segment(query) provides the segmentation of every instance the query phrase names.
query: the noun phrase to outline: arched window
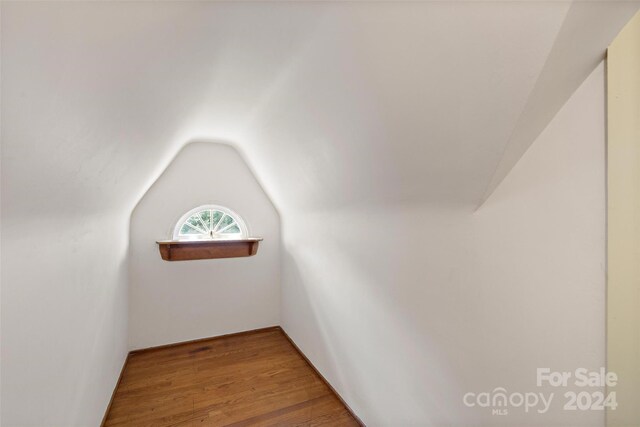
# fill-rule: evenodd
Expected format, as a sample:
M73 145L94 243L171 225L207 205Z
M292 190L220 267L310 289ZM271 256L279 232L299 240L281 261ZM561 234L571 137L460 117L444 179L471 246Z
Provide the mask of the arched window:
M221 206L211 205L205 205L193 209L182 216L174 228L173 237L174 240L208 240L231 239L241 239L246 238L248 234L247 228L241 217L229 209Z

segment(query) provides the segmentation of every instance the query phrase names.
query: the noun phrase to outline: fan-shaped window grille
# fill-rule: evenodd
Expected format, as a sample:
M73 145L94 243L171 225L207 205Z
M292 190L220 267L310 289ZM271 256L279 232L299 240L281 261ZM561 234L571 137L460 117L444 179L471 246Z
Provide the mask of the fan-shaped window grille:
M209 240L232 239L242 239L247 237L247 229L245 224L241 217L229 209L220 206L212 205L206 205L194 209L188 212L180 218L174 230L173 235L173 240Z

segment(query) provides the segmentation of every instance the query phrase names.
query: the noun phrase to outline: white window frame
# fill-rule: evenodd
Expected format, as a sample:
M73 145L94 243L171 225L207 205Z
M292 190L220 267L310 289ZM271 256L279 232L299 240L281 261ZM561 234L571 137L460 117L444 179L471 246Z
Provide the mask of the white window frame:
M229 240L244 239L248 237L249 233L248 227L242 217L232 210L223 206L211 204L202 205L192 209L180 217L173 229L173 240L189 241L196 240ZM220 235L213 239L206 234L206 230L203 234L185 235L181 235L180 231L190 217L197 213L206 210L216 210L221 212L224 214L214 227L214 232L226 215L227 216L231 217L238 226L240 233L232 234L228 236ZM191 224L190 226L195 229Z

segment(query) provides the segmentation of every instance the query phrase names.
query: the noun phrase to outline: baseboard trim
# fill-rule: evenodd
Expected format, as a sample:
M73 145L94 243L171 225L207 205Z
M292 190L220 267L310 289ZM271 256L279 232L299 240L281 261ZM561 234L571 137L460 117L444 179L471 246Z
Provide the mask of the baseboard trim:
M309 366L320 378L327 386L331 391L340 401L345 407L352 417L357 421L360 426L367 427L342 397L326 378L324 376L313 364L309 359L293 340L281 326L278 326L278 328L284 335L290 343L305 361Z
M121 371L102 419L101 427L104 427L117 390L122 380L130 356L137 354L176 347L189 344L226 338L253 334L271 331L280 331L308 365L327 386L336 397L345 407L350 414L358 423L361 427L367 427L340 395L296 344L280 325L274 326L215 336L213 337L203 338L168 344L129 351L123 364Z
M129 355L138 354L151 351L166 349L180 346L188 344L192 344L207 341L253 334L277 330L283 330L278 325L244 331L209 337L179 342L156 346L133 350L129 351Z

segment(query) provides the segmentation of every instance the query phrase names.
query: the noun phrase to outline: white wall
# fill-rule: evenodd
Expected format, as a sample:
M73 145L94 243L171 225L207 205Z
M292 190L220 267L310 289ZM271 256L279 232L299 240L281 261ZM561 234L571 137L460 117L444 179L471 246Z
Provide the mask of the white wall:
M480 426L485 425L603 426L603 413L562 411L562 392L548 414L536 415L513 410L509 416L492 416L489 409L463 407L463 393L489 391L502 385L510 392L539 391L534 383L537 366L569 371L579 367L596 368L604 365L605 225L604 152L604 72L601 64L577 91L481 210L447 209L434 206L393 206L375 209L330 209L301 216L284 216L283 327L368 425Z
M121 369L127 352L126 217L114 213L92 214L81 212L61 214L46 208L56 195L41 201L42 210L30 210L23 208L29 194L11 191L17 189L11 180L3 179L2 232L2 420L2 426L94 426L99 425ZM13 156L13 139L3 139L3 173L14 173L19 164Z
M28 47L31 40L41 47L43 42L36 33L25 37L34 27L6 11L7 3L2 3L2 82L1 235L1 322L2 328L0 397L2 401L1 425L9 427L82 427L99 425L123 364L127 351L127 275L128 213L109 196L116 193L121 171L114 163L114 152L99 144L101 136L87 119L90 107L66 117L72 97L62 81L55 78L53 68L35 64L31 61L47 63L48 57ZM90 83L81 89L91 98L92 88Z
M287 261L283 316L295 335L341 387L374 399L355 403L367 422L388 419L408 404L408 416L417 420L427 407L414 391L433 391L426 373L409 370L422 364L385 365L381 359L365 360L354 354L349 362L339 353L353 350L352 338L365 349L375 341L365 335L386 316L416 325L417 345L425 345L426 316L412 283L421 283L407 249L379 249L367 259L348 233L361 233L365 242L399 238L396 219L426 218L408 232L437 237L451 255L440 255L441 248L405 238L438 259L429 278L443 286L419 287L446 301L459 294L466 310L474 309L469 292L476 289L474 265L453 271L454 288L444 267L458 253L484 256L480 249L468 249L469 224L489 224L461 211L437 211L429 205L466 205L479 199L561 32L584 28L585 20L566 25L569 2L46 2L2 2L2 381L3 421L17 422L16 414L29 405L20 422L30 425L95 424L108 400L126 350L127 299L124 286L129 216L138 199L185 141L201 136L231 140L241 147L283 215L290 260L296 260L304 280L297 280L293 261ZM238 325L198 322L188 338L251 325L272 316L262 312L255 318L242 314ZM599 2L605 5L598 28L611 31L629 11L617 2ZM375 371L386 380L398 368L396 388L362 386ZM377 234L367 227L338 222L352 216L351 222L372 221L386 230ZM171 336L149 335L153 341L186 339L186 330L169 330ZM327 347L315 340L313 324L328 328ZM347 382L338 378L334 360L349 374L366 378ZM341 304L353 302L352 316L339 323ZM480 277L487 295L499 297L484 272ZM370 269L375 273L358 287L354 274ZM381 329L380 337L407 340L394 329ZM444 335L443 353L449 358L456 343ZM335 249L327 237L347 226ZM605 45L595 44L587 63L600 57ZM295 306L304 290L314 297L307 305ZM387 406L387 390L397 390L400 397ZM158 294L154 288L152 303L160 303L172 293ZM427 301L425 307L436 313L441 305ZM581 74L567 68L572 85ZM399 302L390 307L384 288ZM455 338L456 328L445 326L442 331ZM424 207L403 208L403 203L425 203ZM193 292L202 297L210 288L202 287ZM401 280L389 278L394 265ZM565 85L552 74L550 85ZM458 321L446 313L445 325ZM381 294L381 301L360 304ZM44 205L47 216L34 215ZM329 303L317 290L328 291ZM106 318L103 332L98 317ZM461 339L476 336L460 332Z
M537 111L553 111L604 56L607 40L600 35L616 32L634 5L626 2L594 1L576 8L569 2L512 1L434 2L48 2L2 2L3 94L21 100L23 118L31 125L23 131L39 150L22 159L30 166L49 171L48 184L32 194L34 201L53 190L59 192L61 205L68 193L95 209L108 205L128 212L185 141L203 137L233 141L246 152L271 198L284 214L330 205L422 203L456 204L480 201L515 126L537 117ZM564 95L550 104L546 96L524 111L544 71L545 88ZM583 45L571 55L556 55L557 40ZM592 14L573 14L580 9L597 9L597 30L582 31L592 26Z
M236 150L228 145L196 141L184 147L170 165L144 196L133 212L131 219L130 258L130 349L136 349L276 325L280 319L280 220L277 212L244 161ZM246 221L252 235L264 238L256 255L252 257L178 262L168 262L161 259L155 240L169 239L176 223L183 214L195 207L206 204L218 204L232 209Z

